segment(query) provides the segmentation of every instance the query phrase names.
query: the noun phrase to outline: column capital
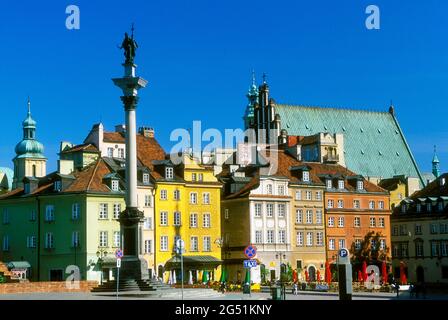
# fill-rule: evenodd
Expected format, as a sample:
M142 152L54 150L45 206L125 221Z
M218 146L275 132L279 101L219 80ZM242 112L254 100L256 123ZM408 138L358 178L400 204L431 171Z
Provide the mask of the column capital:
M133 207L127 207L124 211L120 213L119 218L119 223L125 226L130 226L135 225L143 221L144 215L144 213L137 208Z
M126 111L131 110L135 110L136 107L139 99L139 97L135 96L122 96L120 97L124 105L124 107Z

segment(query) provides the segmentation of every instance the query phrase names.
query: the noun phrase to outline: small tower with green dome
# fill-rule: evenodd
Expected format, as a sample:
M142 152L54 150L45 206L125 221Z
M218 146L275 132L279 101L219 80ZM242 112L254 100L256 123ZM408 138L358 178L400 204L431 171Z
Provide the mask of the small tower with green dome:
M254 110L255 106L258 102L258 90L255 81L255 73L253 70L252 75L252 84L246 96L247 96L248 100L248 105L246 106L246 110L243 118L245 130L246 130L253 127L254 123Z
M432 162L432 172L436 178L440 176L440 162L437 156L436 151L436 146L434 146L434 154Z
M31 115L31 107L29 97L28 99L28 111L26 119L22 122L23 132L23 139L15 147L16 156L13 160L14 166L14 170L13 189L23 187L23 178L28 177L34 177L38 178L46 175L46 165L47 159L44 155L44 149L43 144L36 140L36 122Z

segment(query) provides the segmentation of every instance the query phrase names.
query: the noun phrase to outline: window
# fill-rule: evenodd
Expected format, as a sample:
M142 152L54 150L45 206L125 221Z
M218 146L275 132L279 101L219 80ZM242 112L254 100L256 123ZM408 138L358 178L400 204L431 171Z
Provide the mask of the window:
M190 228L196 228L197 226L197 215L196 213L192 213L191 215L190 213Z
M262 204L260 203L256 203L255 206L255 217L261 217L262 211Z
M360 209L360 200L354 200L353 205L354 208L356 209Z
M151 217L145 217L144 219L144 223L143 228L147 230L151 230L152 228L152 221Z
M210 236L207 236L203 237L203 251L206 252L210 252L211 250L211 238Z
M302 200L302 194L300 190L298 191L296 191L295 194L295 200Z
M355 250L360 250L361 248L361 240L359 239L355 239Z
M210 228L211 226L211 217L210 213L204 213L203 216L203 228Z
M151 254L152 252L152 241L150 240L145 240L144 243L144 253L147 254Z
M255 243L260 244L262 243L262 231L258 230L256 230L255 233Z
M296 235L296 242L297 246L303 246L303 232L297 232Z
M274 204L270 203L269 202L266 206L267 210L267 217L273 217L274 209Z
M398 234L398 227L399 226L395 225L393 226L392 235L397 236L398 236L399 232Z
M267 243L271 243L270 244L274 243L274 230L267 230Z
M151 207L152 202L151 200L152 196L149 194L145 194L144 205L146 207Z
M432 210L432 204L431 203L427 203L426 206L426 208L427 212L431 212Z
M371 239L370 243L371 251L376 251L377 242L373 239Z
M316 235L316 245L319 246L323 246L323 232L317 232Z
M312 192L310 191L306 191L306 200L312 200Z
M196 173L192 173L192 181L196 181L197 179L197 177Z
M179 201L180 199L180 190L175 190L174 193L174 199L175 201Z
M30 213L30 221L36 221L36 210L32 210Z
M174 173L174 171L172 167L166 167L165 170L165 179L173 179Z
M119 216L121 212L121 204L119 203L115 203L113 206L113 219L119 219ZM107 215L106 213L106 217L107 219Z
M125 159L125 153L124 148L119 148L118 151L118 157L123 159L124 157Z
M345 221L344 217L339 217L338 220L338 227L344 227Z
M323 220L322 210L318 210L320 209L316 210L316 224L322 224Z
M181 226L181 212L174 212L173 221L174 219L173 224L175 226Z
M385 218L383 217L379 217L379 222L378 226L382 228L386 227L385 226Z
M80 216L80 204L78 203L74 203L72 206L72 220L79 220Z
M423 257L423 241L416 241L415 244L415 251L416 257Z
M119 181L117 180L112 180L111 183L111 187L112 191L119 191Z
M161 211L160 214L160 225L163 226L167 226L168 224L168 212L164 211Z
M328 227L334 227L335 219L334 217L329 217L328 220Z
M406 206L404 203L401 207L401 211L402 213L406 213Z
M444 224L440 224L440 228L439 232L442 234L444 234L448 233L448 223L442 223Z
M419 204L421 203L417 204L416 209L416 210L419 214L421 211L421 204Z
M317 201L321 201L322 199L322 192L321 191L317 191L316 194L316 199Z
M335 239L329 239L329 249L331 250L335 250Z
M327 203L327 208L333 208L334 206L334 200L330 199L329 199Z
M444 206L443 202L439 202L438 205L438 211L443 211L444 207Z
M160 192L160 199L163 200L167 200L167 190L162 189Z
M422 228L420 224L416 224L415 227L415 234L417 235L421 235L422 233Z
M400 235L407 235L407 229L406 225L400 225Z
M204 174L200 173L198 175L198 181L202 182L203 180L203 175Z
M384 210L384 201L379 201L378 204L379 209Z
M190 251L195 252L199 251L198 250L198 237L194 236L190 237Z
M37 240L36 236L28 236L27 239L27 247L30 248L36 248L37 246Z
M331 189L332 187L332 180L331 179L327 179L326 181L326 185L327 189Z
M438 225L434 223L430 225L430 233L432 234L436 234L438 231Z
M361 218L359 217L355 217L354 220L354 227L360 227L361 225Z
M114 231L113 234L113 247L118 248L120 247L120 239L121 241L120 231Z
M398 258L399 257L399 253L400 253L398 244L393 244L393 256L394 258Z
M441 254L444 258L445 257L448 255L448 241L441 241Z
M338 203L338 208L344 208L344 201L342 200L338 200L337 205Z
M191 192L190 195L190 204L197 204L197 193L193 192Z
M370 227L376 227L376 221L375 217L370 217Z
M438 241L432 241L431 244L431 253L432 257L438 257L439 255L440 248L439 243Z
M338 241L339 249L345 248L345 239L341 239Z
M369 209L375 209L375 202L373 201L369 201Z
M311 232L307 232L306 239L306 245L308 246L312 246L313 244L313 233Z
M203 193L203 204L210 204L210 193L206 192L208 193Z
M73 231L72 234L72 239L71 246L74 248L78 248L80 245L80 241L79 232L77 231Z
M271 184L268 184L266 187L267 192L266 190L266 192L268 195L272 195L273 193L273 188Z
M108 245L108 236L107 231L100 231L99 238L99 246L102 247L107 247Z
M279 230L278 233L278 243L283 244L287 243L286 242L286 231L284 230Z
M48 205L46 206L45 221L49 222L54 221L55 221L54 205Z
M310 180L310 175L309 171L303 171L302 174L302 178L303 182L309 182Z
M286 213L286 205L284 204L278 204L278 217L280 218L284 218Z
M364 184L362 180L358 180L357 183L357 190L363 190L364 188Z
M10 222L9 217L9 213L8 209L5 208L3 211L3 215L2 218L3 224L9 224Z
M344 180L338 180L338 189L344 189L345 187Z
M148 185L150 182L150 175L148 173L144 173L143 176L143 183L144 185Z
M302 224L303 222L303 210L301 209L297 209L296 212L296 223Z
M402 243L401 246L401 256L404 257L408 257L408 244L406 243Z
M99 208L99 219L108 219L108 204L106 203L100 203Z
M224 216L227 221L229 218L229 209L225 209L224 212Z
M285 187L283 185L279 185L278 188L278 195L285 195Z
M54 185L54 189L55 191L60 192L62 189L62 183L59 179L58 181L55 181Z
M308 224L312 224L313 222L313 211L311 210L307 210L306 213L306 223Z
M108 147L107 150L107 156L111 158L113 157L113 153L114 149L110 147Z
M168 251L168 236L161 236L160 239L160 250L163 251Z
M45 235L45 248L48 249L53 249L54 247L54 238L53 233L47 232Z
M2 245L2 250L5 251L9 251L10 248L9 243L9 237L10 236L7 235L3 236Z

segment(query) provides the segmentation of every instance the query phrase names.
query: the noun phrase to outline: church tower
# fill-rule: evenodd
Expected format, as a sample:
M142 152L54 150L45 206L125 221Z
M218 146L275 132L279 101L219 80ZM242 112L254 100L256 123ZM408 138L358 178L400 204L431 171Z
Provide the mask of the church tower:
M440 169L439 164L440 162L437 156L436 151L436 146L434 146L434 154L432 162L432 172L436 178L440 176Z
M23 187L23 179L26 177L33 177L38 178L46 175L46 166L47 158L43 155L44 149L43 144L36 140L36 121L31 118L30 101L28 97L28 113L26 119L22 122L23 130L23 140L17 144L15 148L16 156L13 160L14 166L14 170L13 189Z
M258 90L255 81L255 72L252 72L252 84L247 94L248 102L245 113L243 118L244 122L244 129L246 130L250 128L253 128L254 124L254 112L255 106L258 102Z

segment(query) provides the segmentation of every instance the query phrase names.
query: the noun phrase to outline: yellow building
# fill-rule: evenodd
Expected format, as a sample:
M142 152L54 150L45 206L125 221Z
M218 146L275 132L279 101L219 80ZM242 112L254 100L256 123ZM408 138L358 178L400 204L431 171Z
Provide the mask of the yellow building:
M208 279L218 281L220 276L221 252L221 242L220 195L222 185L214 176L213 167L202 165L196 159L184 154L181 164L175 165L170 160L152 161L153 169L151 173L155 181L155 259L159 277L166 281L175 274L177 283L181 278L180 257L176 248L177 239L182 239L184 243L184 282L202 282L203 271L207 271Z
M390 193L390 203L391 209L393 209L400 204L403 199L412 195L415 191L419 190L419 187L417 179L406 177L402 175L403 176L395 176L392 178L387 179L383 179L377 184L381 187L389 191Z

